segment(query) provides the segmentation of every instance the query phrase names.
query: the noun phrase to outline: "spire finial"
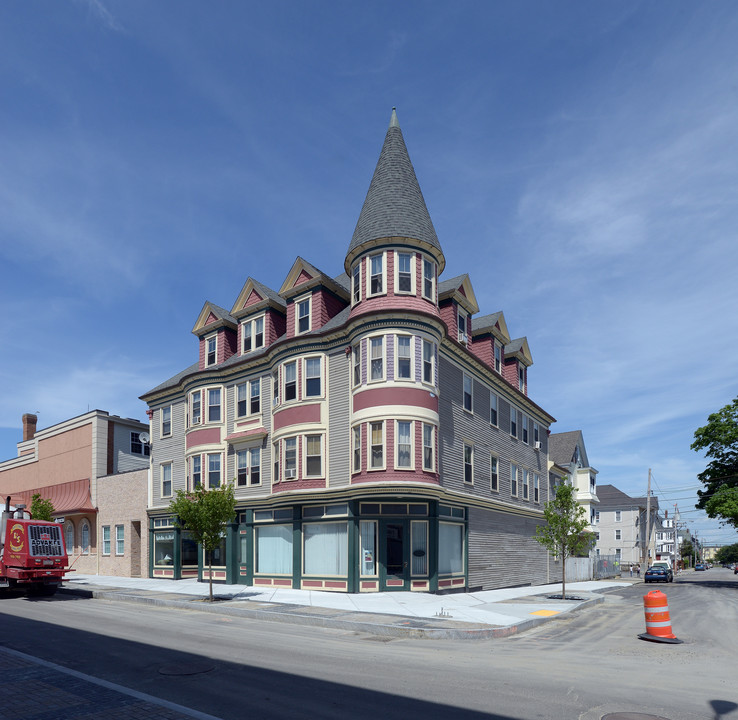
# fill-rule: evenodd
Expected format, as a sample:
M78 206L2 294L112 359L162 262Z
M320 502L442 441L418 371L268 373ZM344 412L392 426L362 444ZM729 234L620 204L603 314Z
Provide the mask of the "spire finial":
M389 127L391 128L394 127L398 127L399 129L399 123L396 112L396 107L393 106L392 111L391 119Z

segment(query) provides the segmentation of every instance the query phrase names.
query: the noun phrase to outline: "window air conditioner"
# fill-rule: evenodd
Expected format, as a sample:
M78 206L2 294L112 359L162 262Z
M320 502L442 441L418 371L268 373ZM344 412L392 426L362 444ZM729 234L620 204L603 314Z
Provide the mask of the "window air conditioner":
M541 448L541 442L539 441L535 441L534 446L536 450L540 450Z
M286 469L285 472L285 479L294 479L296 476L296 470L294 469Z

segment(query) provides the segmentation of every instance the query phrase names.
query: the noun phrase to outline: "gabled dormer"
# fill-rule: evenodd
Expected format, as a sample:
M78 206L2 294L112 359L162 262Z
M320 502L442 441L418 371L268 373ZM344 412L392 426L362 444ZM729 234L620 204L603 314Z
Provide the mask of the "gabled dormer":
M472 317L479 309L468 273L442 282L439 286L439 306L441 317L448 329L448 337L470 348L472 341Z
M295 261L279 292L286 304L286 337L294 337L319 330L350 303L348 288L342 283L332 278L318 269L299 256Z
M505 346L511 343L505 319L502 311L472 319L472 338L471 349L476 356L489 367L502 376L505 357L504 352Z
M203 370L220 364L237 352L238 323L234 317L224 309L210 302L206 301L191 332L199 338L199 369Z
M533 363L526 336L518 339L512 340L504 347L503 377L511 384L527 396L528 394L528 369Z
M235 302L230 314L238 321L238 352L244 355L268 347L285 333L286 326L287 304L279 294L265 285L249 277L244 285Z

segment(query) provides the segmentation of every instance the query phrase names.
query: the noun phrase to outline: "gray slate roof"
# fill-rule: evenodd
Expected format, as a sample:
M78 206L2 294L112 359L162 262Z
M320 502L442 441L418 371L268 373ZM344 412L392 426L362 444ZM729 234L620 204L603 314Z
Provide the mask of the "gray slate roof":
M581 430L558 433L552 433L549 437L549 458L558 465L566 468L572 461L575 448L581 437ZM586 464L586 457L581 457L582 462ZM584 454L583 446L582 450Z
M414 171L394 109L391 120L374 174L349 247L348 252L371 240L389 237L404 237L424 241L442 251Z
M246 281L251 280L254 287L262 298L269 300L286 310L286 302L278 293L262 283L250 277Z
M632 507L640 507L645 508L647 505L647 497L640 497L634 498L621 491L612 485L607 484L597 485L597 496L600 502L599 505L601 509L605 507L625 508ZM658 511L659 508L658 497L652 495L650 507L652 511Z

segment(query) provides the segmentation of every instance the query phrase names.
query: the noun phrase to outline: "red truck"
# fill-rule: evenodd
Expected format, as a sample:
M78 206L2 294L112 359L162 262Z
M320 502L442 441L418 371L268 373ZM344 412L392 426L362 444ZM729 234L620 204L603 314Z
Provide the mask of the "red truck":
M21 505L13 508L10 504L10 497L7 497L5 507L0 520L0 588L11 588L26 589L29 594L49 596L55 593L67 570L68 560L63 537L62 526L58 523L31 519L31 515Z

